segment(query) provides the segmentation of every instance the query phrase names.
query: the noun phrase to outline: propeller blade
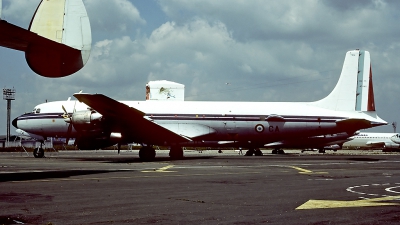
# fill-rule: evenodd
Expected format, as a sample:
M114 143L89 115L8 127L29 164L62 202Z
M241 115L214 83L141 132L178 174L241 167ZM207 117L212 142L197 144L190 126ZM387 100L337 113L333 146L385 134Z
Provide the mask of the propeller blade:
M72 123L70 123L68 127L66 138L66 144L67 146L70 138L70 134L72 130Z
M62 107L62 108L65 114L68 114L63 104Z
M121 144L119 143L117 144L118 150L118 154L120 154L120 152Z
M76 100L74 104L73 113L77 112L76 111L76 102L77 102Z

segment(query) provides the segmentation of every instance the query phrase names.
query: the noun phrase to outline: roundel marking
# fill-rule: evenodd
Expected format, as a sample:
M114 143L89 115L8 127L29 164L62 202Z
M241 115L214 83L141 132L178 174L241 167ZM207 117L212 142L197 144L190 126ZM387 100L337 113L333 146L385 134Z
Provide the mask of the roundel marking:
M255 131L259 133L260 133L264 131L264 126L261 124L257 124L255 127Z

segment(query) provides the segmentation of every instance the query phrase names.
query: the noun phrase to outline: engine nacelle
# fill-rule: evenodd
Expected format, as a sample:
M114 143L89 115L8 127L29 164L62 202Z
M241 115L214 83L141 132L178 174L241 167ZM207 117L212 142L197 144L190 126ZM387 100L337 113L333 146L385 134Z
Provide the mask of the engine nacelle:
M98 130L101 125L102 120L103 122L103 117L100 113L90 110L87 110L83 111L78 111L73 113L71 119L72 119L72 123L74 127L78 132L83 131Z
M385 145L385 149L399 149L400 147L400 145L395 143L386 143Z
M113 132L108 135L105 134L100 136L93 136L93 133L86 133L87 137L83 135L76 139L76 144L79 149L84 150L89 150L100 149L102 148L111 146L120 142L122 137L121 133L115 133Z

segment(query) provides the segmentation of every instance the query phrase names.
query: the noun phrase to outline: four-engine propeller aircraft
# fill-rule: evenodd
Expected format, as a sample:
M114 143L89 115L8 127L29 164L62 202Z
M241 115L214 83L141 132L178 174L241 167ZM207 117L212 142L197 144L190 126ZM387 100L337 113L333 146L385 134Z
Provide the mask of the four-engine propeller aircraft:
M82 0L42 0L33 16L28 30L17 26L0 19L0 47L1 46L25 52L25 58L30 68L36 73L45 77L63 77L74 73L81 69L88 61L91 49L91 30L88 16ZM2 1L0 0L0 18L1 18Z
M233 143L251 150L262 147L268 143L284 140L345 132L351 135L358 130L387 124L387 122L379 118L375 110L370 55L368 51L353 50L346 53L343 67L338 83L328 96L318 101L312 102L212 102L190 101L117 101L101 94L90 94L78 93L73 95L81 102L73 101L67 101L49 102L36 106L32 112L21 116L13 120L13 125L30 133L43 136L75 137L78 148L83 149L101 148L115 144L130 143L135 142L143 145L139 152L139 157L144 160L152 160L155 156L155 150L152 145L170 146L170 157L179 158L183 156L182 146L203 146L208 142Z

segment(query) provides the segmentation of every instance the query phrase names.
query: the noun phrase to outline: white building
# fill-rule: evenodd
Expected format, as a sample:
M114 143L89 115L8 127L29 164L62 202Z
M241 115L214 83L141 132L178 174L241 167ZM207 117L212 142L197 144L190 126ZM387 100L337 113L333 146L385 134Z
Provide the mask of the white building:
M151 81L146 84L146 100L160 100L179 101L184 101L184 85L178 83L165 80L160 80L156 81Z

